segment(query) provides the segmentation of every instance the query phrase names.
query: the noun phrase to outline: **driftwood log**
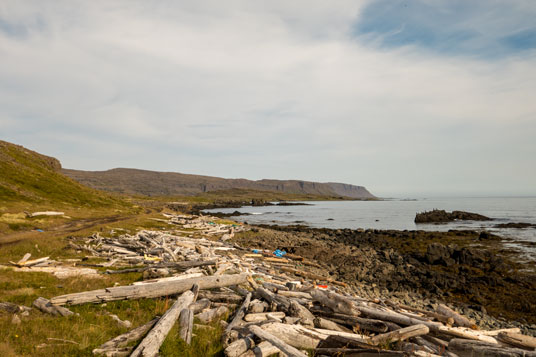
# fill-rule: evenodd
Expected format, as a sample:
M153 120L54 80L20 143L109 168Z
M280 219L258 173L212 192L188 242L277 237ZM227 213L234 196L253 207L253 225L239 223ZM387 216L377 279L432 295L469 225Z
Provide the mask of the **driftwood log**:
M536 350L536 337L529 336L523 335L519 333L505 332L500 332L497 338L501 341L517 347L533 350Z
M233 327L238 325L241 322L245 315L248 310L251 300L252 294L248 293L242 304L235 314L232 321L227 325L226 332L227 332L231 331Z
M194 312L190 308L186 308L180 312L179 321L179 336L188 346L191 342L193 330Z
M69 316L74 314L74 313L66 308L59 306L54 305L48 300L42 297L39 297L34 301L32 305L41 311L55 316Z
M131 352L132 348L124 350L120 350L126 347L130 343L138 340L142 338L156 323L160 319L157 317L147 323L132 330L124 334L118 336L108 341L92 351L96 355L102 354L107 355L116 355L121 352Z
M341 295L334 292L319 290L321 289L316 289L311 291L311 295L314 301L316 301L327 307L331 308L333 311L345 314L356 316L361 313L355 309L355 305L352 301L345 297Z
M290 357L307 357L307 355L275 336L265 330L261 329L262 328L258 326L254 325L249 327L249 330L254 334L260 338L267 341L271 344Z
M459 314L455 311L451 309L447 306L443 304L439 304L437 308L437 310L440 314L453 318L454 321L457 326L466 327L473 329L477 329L475 322L470 320L464 316L463 316Z
M194 294L192 291L186 291L180 296L174 304L159 320L151 331L147 335L130 356L135 357L140 356L149 357L156 356L161 345L178 318L181 311L189 306L193 302Z
M280 350L269 342L267 341L263 341L253 348L253 349L246 352L239 357L265 357L272 356L278 353L280 357L283 357Z
M237 340L230 344L225 348L224 352L227 357L236 357L240 356L255 346L255 343L251 336L247 336Z
M198 284L201 289L208 289L238 284L246 282L248 273L230 275L199 277L182 280L167 282L160 282L137 285L120 286L78 293L70 294L54 297L50 300L53 305L75 305L87 303L95 303L118 300L146 298L152 298L179 294L188 290L192 289L194 284Z
M422 324L418 324L387 333L378 335L370 338L370 342L375 345L383 344L389 342L402 341L412 337L424 335L429 333L429 328Z
M449 350L461 356L482 357L536 357L536 351L528 351L523 349L503 347L501 346L480 341L476 341L454 338L449 342L448 347Z

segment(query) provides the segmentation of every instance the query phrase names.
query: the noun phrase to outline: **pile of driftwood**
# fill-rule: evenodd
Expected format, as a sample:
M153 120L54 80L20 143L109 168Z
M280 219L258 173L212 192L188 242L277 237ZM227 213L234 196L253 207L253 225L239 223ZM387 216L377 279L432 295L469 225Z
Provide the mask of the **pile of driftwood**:
M179 337L189 344L195 328L203 328L204 324L230 316L228 323L223 321L224 331L222 338L226 356L306 356L312 353L317 356L532 356L536 357L536 338L521 335L518 328L489 331L478 330L475 323L442 304L434 311L415 308L380 299L373 300L361 298L352 287L323 275L315 263L289 253L279 258L268 252L251 251L221 241L154 231L141 231L134 236L124 235L117 238L108 238L95 235L81 243L71 242L74 248L89 251L95 255L107 258L108 274L137 271L142 272L145 280L133 284L58 296L38 302L40 310L64 316L69 314L68 305L73 305L131 299L177 296L175 303L162 317L158 317L111 340L94 350L96 355L117 356L155 356L164 340L175 323L179 324ZM172 216L170 220L188 230L188 216ZM134 347L129 347L136 341L140 342Z

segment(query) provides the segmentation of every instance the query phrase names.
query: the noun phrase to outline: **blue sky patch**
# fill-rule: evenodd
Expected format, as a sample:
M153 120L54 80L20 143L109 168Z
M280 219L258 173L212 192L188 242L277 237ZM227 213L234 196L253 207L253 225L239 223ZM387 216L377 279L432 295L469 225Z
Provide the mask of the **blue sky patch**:
M385 48L413 46L434 52L451 55L463 55L484 58L499 58L536 48L536 2L531 1L447 0L378 0L370 3L363 11L353 29L353 35L359 40Z

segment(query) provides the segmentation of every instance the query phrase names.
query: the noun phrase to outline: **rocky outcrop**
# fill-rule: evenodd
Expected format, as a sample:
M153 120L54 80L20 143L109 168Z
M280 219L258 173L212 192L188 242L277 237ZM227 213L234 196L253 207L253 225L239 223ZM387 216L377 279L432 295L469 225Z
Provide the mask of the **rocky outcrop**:
M483 221L492 220L491 218L475 213L461 211L457 211L447 212L444 210L434 210L426 212L417 213L415 219L415 223L444 223L453 221L458 220L472 220Z

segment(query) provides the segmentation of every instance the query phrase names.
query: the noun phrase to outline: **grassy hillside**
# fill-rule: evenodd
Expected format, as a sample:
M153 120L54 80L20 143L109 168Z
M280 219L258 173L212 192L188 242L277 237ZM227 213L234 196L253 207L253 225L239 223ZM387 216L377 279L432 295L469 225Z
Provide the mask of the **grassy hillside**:
M4 141L0 141L0 202L24 202L40 204L44 203L66 205L76 205L88 207L97 207L121 204L121 200L82 185L60 173L61 164L55 159Z
M54 158L43 155L27 149L4 141L0 141L0 232L5 232L9 230L24 230L28 228L47 226L54 220L58 222L58 218L46 218L47 222L42 218L29 220L22 211L53 210L60 210L77 218L98 217L132 210L132 205L118 197L86 187L62 174L60 162Z

